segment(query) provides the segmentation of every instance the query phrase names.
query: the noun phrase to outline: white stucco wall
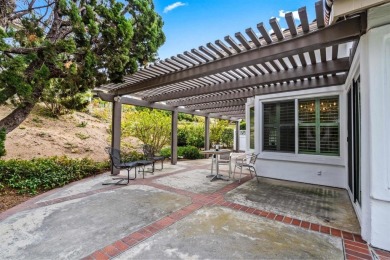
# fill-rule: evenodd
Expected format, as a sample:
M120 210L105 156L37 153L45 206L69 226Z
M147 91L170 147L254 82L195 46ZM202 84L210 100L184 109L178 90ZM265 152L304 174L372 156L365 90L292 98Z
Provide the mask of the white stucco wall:
M361 157L367 156L367 160L362 161L363 174L369 177L367 188L367 182L364 187L369 192L370 196L366 206L371 208L362 214L364 219L362 227L363 235L372 245L383 249L390 250L390 240L389 236L390 232L390 14L390 3L382 6L370 9L368 12L368 30L362 42L361 58L360 62L361 66L362 86L363 91L362 96L366 110L366 119L365 124L362 124L362 134L363 130L367 134L362 136L362 142L367 144L367 149Z

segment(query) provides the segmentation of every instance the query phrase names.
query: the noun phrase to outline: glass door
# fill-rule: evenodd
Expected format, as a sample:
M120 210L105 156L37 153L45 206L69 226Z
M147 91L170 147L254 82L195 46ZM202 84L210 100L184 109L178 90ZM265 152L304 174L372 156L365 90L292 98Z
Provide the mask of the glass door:
M353 81L352 85L348 93L348 148L348 185L351 192L353 194L354 202L361 204L361 165L360 161L361 155L360 139L361 125L361 110L360 87L360 76L357 79Z

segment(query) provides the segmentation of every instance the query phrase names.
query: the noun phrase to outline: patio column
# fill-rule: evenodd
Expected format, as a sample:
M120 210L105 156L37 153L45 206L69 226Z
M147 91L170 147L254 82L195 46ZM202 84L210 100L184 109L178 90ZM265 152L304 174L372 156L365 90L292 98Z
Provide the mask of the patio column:
M121 106L120 97L115 97L113 102L112 103L112 130L111 147L120 150L121 130L121 111L122 113ZM119 174L119 169L115 169L111 164L111 175L115 175Z
M204 148L205 150L209 150L210 148L210 119L207 115L205 118L205 139Z
M177 163L177 142L178 124L178 110L176 109L172 111L171 137L171 163L172 165L176 165Z
M236 142L236 152L239 152L240 148L240 121L236 121L236 133L235 138L236 138L235 142L236 140L235 144Z
M209 150L210 148L210 117L206 116L205 119L205 133L204 144L204 148L205 150ZM204 154L205 158L209 158L209 155L205 155Z

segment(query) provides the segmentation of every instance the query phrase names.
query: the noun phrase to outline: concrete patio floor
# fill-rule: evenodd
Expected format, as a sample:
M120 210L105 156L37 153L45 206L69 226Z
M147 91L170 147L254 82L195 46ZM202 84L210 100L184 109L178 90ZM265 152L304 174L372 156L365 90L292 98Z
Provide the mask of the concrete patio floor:
M164 170L146 174L145 179L140 175L127 186L103 186L102 183L112 181L108 173L86 179L41 195L5 212L0 215L0 259L106 259L110 258L127 259L317 259L371 259L374 252L360 237L359 225L345 190L277 180L261 178L259 184L247 174L240 182L232 180L228 181L219 180L211 182L206 177L210 171L210 160L199 160L195 161L179 161L175 167L166 163Z

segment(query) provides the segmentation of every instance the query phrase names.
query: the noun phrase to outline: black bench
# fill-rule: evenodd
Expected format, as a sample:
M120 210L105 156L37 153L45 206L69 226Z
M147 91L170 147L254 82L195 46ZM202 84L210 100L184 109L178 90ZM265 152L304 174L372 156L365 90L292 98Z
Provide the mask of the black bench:
M135 180L137 177L137 167L140 167L142 169L143 177L144 179L145 166L150 165L154 165L154 162L150 160L140 160L128 162L123 162L121 156L121 151L117 149L110 147L108 147L104 150L109 154L111 163L113 167L120 170L125 169L127 170L127 178L121 177L117 177L112 179L115 180L119 180L118 182L112 183L103 183L103 185L112 185L110 184L118 185L126 185L128 184L130 180ZM130 178L130 172L133 168L135 169L135 173L133 178ZM124 183L121 182L125 180L128 182Z
M153 173L156 170L162 170L163 168L163 163L165 159L165 157L163 156L156 156L155 153L154 149L151 145L147 144L144 144L143 147L143 152L147 160L153 161L152 170ZM155 167L155 162L159 162L157 161L161 161L161 168L157 169Z

